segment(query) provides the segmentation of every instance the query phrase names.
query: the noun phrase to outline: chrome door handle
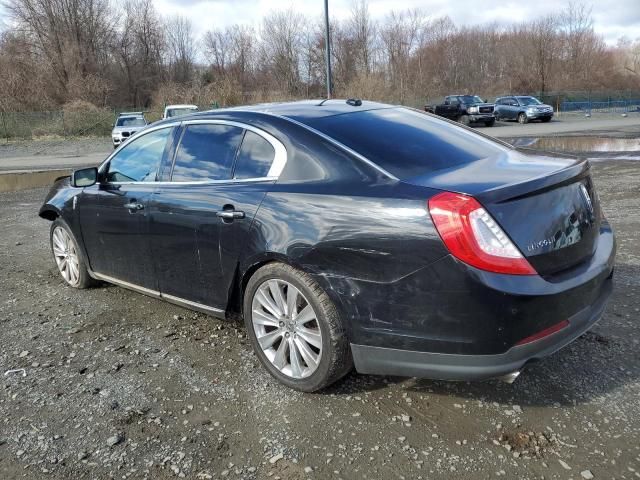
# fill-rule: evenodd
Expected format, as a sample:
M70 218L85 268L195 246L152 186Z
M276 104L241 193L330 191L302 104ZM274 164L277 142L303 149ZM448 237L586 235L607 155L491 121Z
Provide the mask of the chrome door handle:
M128 209L130 211L136 211L144 209L144 205L140 203L135 202L131 202L124 205L124 207Z
M222 210L224 211L220 211L216 212L216 215L224 220L228 220L241 219L245 217L245 213L243 211L227 210Z

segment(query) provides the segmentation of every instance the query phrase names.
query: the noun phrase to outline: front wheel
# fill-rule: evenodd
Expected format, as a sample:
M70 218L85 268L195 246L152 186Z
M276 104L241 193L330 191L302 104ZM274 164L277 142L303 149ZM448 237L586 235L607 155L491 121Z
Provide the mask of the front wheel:
M287 265L279 263L270 263L258 270L251 278L246 287L243 305L244 318L248 334L258 358L271 375L290 388L306 392L313 392L329 385L342 377L352 369L352 359L348 341L342 322L333 303L321 287L308 275Z
M528 123L528 118L526 114L524 113L520 113L517 118L517 119L520 124L524 124Z
M463 116L459 117L458 121L464 125L468 126L470 124L470 120L468 115L461 115Z
M53 256L61 276L68 285L75 288L87 288L97 283L90 276L76 240L68 225L59 218L52 222L50 232L50 242Z
M485 124L486 127L493 127L495 123L495 119L491 119L493 120L486 121Z

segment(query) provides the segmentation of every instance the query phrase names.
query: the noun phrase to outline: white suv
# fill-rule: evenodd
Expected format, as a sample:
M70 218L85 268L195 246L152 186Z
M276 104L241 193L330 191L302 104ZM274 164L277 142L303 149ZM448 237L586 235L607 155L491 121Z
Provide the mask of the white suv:
M196 112L200 109L195 105L181 104L179 105L169 105L165 107L163 115L163 119L180 116Z
M112 138L114 149L130 138L133 134L142 129L148 124L142 112L122 112L118 117L115 124L113 125Z

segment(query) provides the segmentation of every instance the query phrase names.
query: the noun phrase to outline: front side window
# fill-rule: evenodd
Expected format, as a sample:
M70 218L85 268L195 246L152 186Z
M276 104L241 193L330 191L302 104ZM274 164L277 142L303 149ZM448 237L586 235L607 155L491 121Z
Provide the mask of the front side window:
M259 178L267 176L275 156L275 149L268 141L261 136L251 131L247 130L240 149L237 160L234 177L238 179Z
M517 97L520 104L520 105L524 106L535 105L540 105L541 103L539 100L534 97L531 97L527 96L525 97Z
M468 95L466 95L459 98L463 102L461 103L467 104L484 103L484 102L480 97L476 96Z
M224 180L231 178L231 171L236 153L242 139L243 129L233 126L214 124L187 125L176 154L171 181L193 181Z
M173 128L168 127L145 134L132 140L124 145L111 159L108 165L106 178L108 182L152 182L156 180L157 172L162 159L166 144Z

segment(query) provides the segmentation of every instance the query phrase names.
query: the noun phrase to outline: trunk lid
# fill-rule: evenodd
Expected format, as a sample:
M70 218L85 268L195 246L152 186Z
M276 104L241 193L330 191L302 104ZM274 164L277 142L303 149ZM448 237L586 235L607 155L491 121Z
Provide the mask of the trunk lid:
M591 257L595 251L600 227L600 214L599 203L589 171L589 162L570 156L546 156L537 152L528 152L524 150L512 150L495 157L480 159L476 161L405 180L407 183L470 195L474 196L494 218L540 275L550 275L577 265Z

